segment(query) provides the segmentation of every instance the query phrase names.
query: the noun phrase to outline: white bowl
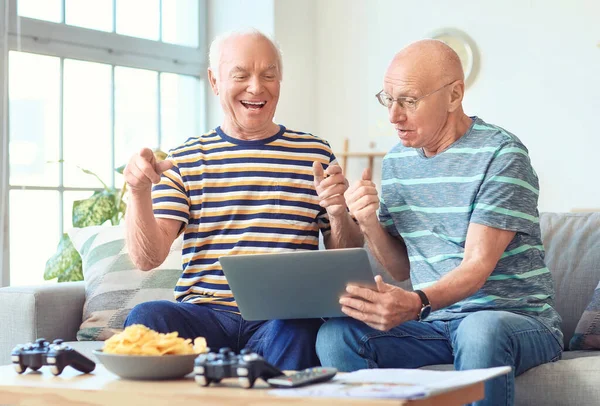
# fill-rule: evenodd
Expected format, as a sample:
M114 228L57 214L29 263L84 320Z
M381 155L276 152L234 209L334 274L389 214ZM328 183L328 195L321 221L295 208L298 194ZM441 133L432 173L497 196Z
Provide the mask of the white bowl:
M109 371L125 379L150 380L160 380L181 378L193 371L194 367L194 361L198 354L171 355L153 356L131 355L126 355L105 353L101 350L94 350L93 353Z

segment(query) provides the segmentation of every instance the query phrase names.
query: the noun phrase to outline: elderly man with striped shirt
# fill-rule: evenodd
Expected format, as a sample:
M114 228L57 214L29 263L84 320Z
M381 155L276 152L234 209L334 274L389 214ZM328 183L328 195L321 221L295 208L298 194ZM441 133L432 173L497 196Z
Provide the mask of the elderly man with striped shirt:
M563 337L560 328L560 317L553 307L553 282L545 263L538 216L538 180L525 146L516 136L477 117L469 117L463 111L464 76L458 55L442 41L424 40L409 45L395 56L385 75L383 89L377 96L380 103L388 108L390 122L394 125L401 142L384 157L380 198L368 171L345 193L348 207L357 220L370 248L385 269L397 280L411 279L414 293L386 283L377 275L375 289L348 285L348 296L340 299L342 309L350 318L329 320L320 329L317 340L317 352L323 365L349 371L365 368L415 368L435 364L452 364L458 370L508 365L514 367L512 373L486 382L484 405L512 405L514 401L514 377L540 364L561 358Z
M167 160L157 164L149 148L132 157L125 171L125 178L131 193L126 219L128 248L133 261L144 271L163 263L175 238L183 232L183 272L175 288L176 302L158 301L143 303L132 309L125 324L143 324L159 332L177 331L180 336L188 338L203 336L212 348L229 347L237 352L246 347L261 355L269 362L282 369L299 369L320 365L315 349L316 336L322 320L278 320L263 322L250 322L242 319L217 258L223 255L318 249L319 230L328 249L363 246L363 238L357 225L351 218L343 196L348 184L327 141L310 134L291 130L272 122L279 97L282 74L281 55L276 45L262 33L254 30L229 34L218 38L211 44L208 74L212 90L219 98L224 114L222 125L202 136L190 138L182 145L171 150Z

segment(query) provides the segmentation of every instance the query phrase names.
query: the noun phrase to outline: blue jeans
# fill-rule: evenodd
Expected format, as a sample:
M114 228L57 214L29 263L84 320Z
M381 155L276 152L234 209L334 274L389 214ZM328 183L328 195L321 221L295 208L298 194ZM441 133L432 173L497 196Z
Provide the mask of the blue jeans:
M512 373L487 381L485 385L485 400L475 403L479 405L514 405L514 377L538 365L560 359L563 347L542 323L531 317L503 311L479 311L457 320L424 322L408 321L386 332L376 330L359 321L349 318L330 319L320 329L317 339L317 353L323 366L333 366L342 371L351 371L367 368L417 368L428 365L453 363L456 370L462 370L503 366L513 366Z
M126 319L125 326L141 324L161 333L177 331L180 337L186 338L205 337L210 348L217 351L223 347L228 347L237 352L244 348L248 348L260 355L269 363L281 369L290 370L302 369L320 365L315 349L315 343L318 330L323 323L322 319L247 321L238 314L232 312L213 310L210 306L186 303L175 303L167 301L151 301L135 306Z

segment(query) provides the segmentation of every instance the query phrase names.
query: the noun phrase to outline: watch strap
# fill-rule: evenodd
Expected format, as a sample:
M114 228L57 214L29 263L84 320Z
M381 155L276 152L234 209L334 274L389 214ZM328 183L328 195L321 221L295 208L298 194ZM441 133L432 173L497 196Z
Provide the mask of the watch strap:
M424 292L420 290L414 290L414 292L418 294L420 298L422 303L422 307L424 307L430 305L430 302L428 298Z
M417 315L417 319L418 321L422 321L428 317L431 311L431 307L430 302L426 294L420 290L416 290L413 292L416 292L420 298L422 304L418 314Z

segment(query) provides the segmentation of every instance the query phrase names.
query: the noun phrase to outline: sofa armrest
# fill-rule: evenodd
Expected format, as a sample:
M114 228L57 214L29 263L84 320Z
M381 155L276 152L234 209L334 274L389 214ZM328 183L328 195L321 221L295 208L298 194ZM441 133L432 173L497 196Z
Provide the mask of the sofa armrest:
M44 338L50 341L59 338L68 341L76 340L76 334L82 321L82 315L85 298L85 287L84 282L66 282L62 283L44 285L0 288L0 322L4 328L0 336L0 365L10 364L10 352L15 345L34 341L38 338Z

